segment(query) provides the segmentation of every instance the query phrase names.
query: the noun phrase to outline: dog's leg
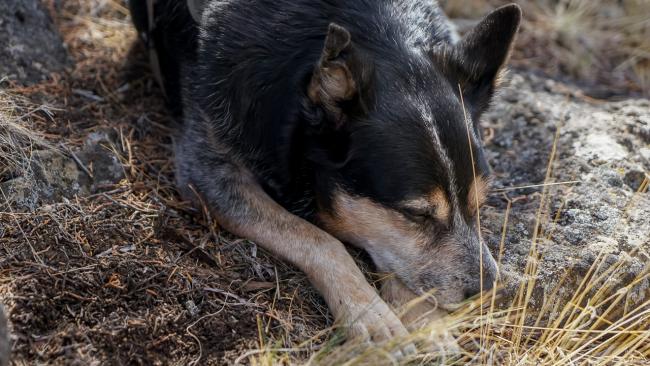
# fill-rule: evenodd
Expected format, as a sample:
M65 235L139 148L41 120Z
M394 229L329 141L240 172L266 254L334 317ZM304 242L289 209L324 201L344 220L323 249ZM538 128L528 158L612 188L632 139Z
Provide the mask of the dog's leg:
M209 148L197 149L199 139L182 145L177 152L178 183L191 195L187 188L193 185L222 226L233 233L251 240L268 250L278 257L291 263L306 273L311 282L325 299L330 309L339 323L349 328L349 335L379 341L407 335L406 329L394 313L369 284L340 241L308 222L288 212L265 193L249 170L229 159L223 159L217 156L225 156ZM411 352L413 346L403 349Z

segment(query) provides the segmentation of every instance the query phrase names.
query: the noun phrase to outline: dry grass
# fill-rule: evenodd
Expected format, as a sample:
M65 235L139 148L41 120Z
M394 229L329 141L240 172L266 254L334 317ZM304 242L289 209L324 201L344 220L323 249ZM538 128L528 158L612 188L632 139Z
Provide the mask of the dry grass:
M445 6L448 13L455 17L476 19L493 7L515 1L523 7L525 20L522 25L518 46L513 55L512 65L529 70L538 70L552 77L568 79L582 85L588 94L599 98L623 97L631 93L650 97L650 2L643 0L545 0L538 1L526 0L475 0L469 1L447 0Z
M32 118L36 115L52 118L52 111L45 105L38 106L34 105L26 98L14 95L7 91L0 89L0 182L15 178L22 175L31 175L33 160L31 154L34 149L56 149L53 145L45 140L32 126Z
M570 74L575 80L590 80L593 85L603 84L610 88L612 84L619 93L633 91L650 96L650 27L650 2L642 0L610 1L567 0L563 1L547 1L524 3L525 9L534 15L536 38L549 38L558 46L553 55L558 61L556 73ZM608 93L605 88L601 88L601 93Z
M349 344L339 348L323 350L312 355L309 360L296 363L294 353L304 349L297 345L294 349L275 349L271 347L246 354L253 365L290 365L294 364L315 365L336 365L445 364L454 365L477 364L502 365L647 365L650 360L650 303L647 299L641 303L635 302L633 293L643 281L647 281L650 275L647 269L643 274L633 279L625 279L623 267L626 263L607 264L607 269L602 268L605 259L601 256L571 299L555 297L557 290L549 294L541 310L527 309L526 291L533 283L523 283L521 290L523 295L506 307L498 307L486 297L483 302L483 313L479 311L482 303L478 300L466 305L459 311L412 335L408 340L393 340L390 344L375 346ZM421 352L408 360L395 360L390 354L398 345L407 342L414 342L420 345ZM443 339L446 334L452 334L458 341L460 351L449 350L444 343L435 345L435 339Z
M261 365L282 364L392 364L391 350L403 342L415 342L423 347L411 363L534 365L599 364L648 364L650 357L650 307L640 285L650 279L649 269L633 279L626 275L624 262L613 264L601 255L587 274L571 285L577 289L568 299L559 289L577 279L569 272L539 308L528 306L541 256L533 244L519 292L509 301L488 294L405 340L395 340L386 345L344 344L336 330L326 329L329 321L327 309L299 272L267 256L252 243L222 233L213 219L181 202L174 189L169 133L170 122L140 50L130 50L135 38L122 0L65 0L56 19L75 62L75 68L42 84L25 87L5 81L0 96L0 183L29 174L33 151L64 146L69 149L81 146L87 133L110 128L118 136L113 153L121 159L125 179L91 196L45 205L27 214L3 204L0 217L0 295L8 306L14 339L15 364L100 364L105 363L213 365L237 361ZM592 27L606 28L599 20L580 24L599 10L585 2L569 1L564 8L526 1L526 12L535 18L522 36L525 44L515 51L516 64L589 79L591 69L605 72L602 60L584 62L580 52L566 52L566 47L583 47L581 39L599 34L583 31ZM613 58L619 78L606 85L613 89L647 93L648 21L631 15L610 24L605 39L614 34L626 35L621 55ZM549 235L543 229L549 208L544 190L533 243ZM444 341L446 332L455 336L461 349L457 353ZM608 44L583 46L593 59ZM631 14L642 15L647 3L639 1L637 10L626 10ZM556 52L556 64L548 65L546 51ZM558 37L566 38L567 45L558 45ZM639 192L648 191L647 178Z

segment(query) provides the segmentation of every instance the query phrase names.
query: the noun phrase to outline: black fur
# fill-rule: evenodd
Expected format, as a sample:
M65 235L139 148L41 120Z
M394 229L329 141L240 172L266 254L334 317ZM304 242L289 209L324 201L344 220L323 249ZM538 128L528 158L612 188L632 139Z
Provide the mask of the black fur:
M220 9L205 24L198 58L195 63L197 28L182 1L156 1L156 29L152 37L159 51L171 104L175 110L181 110L179 74L183 72L185 80L202 80L198 83L187 82L188 99L198 104L205 114L219 121L218 133L263 174L274 197L294 209L302 209L304 194L314 183L333 179L360 194L367 194L389 205L409 195L416 195L436 184L447 186L449 182L448 172L438 159L418 113L405 98L416 96L431 102L441 136L460 172L466 172L469 154L457 90L437 69L426 54L438 46L451 43L451 31L438 7L431 3L416 1L295 1L261 0L257 1L218 1ZM331 21L346 27L367 59L367 67L373 69L373 84L367 87L377 92L367 115L358 115L341 131L330 132L319 120L323 114L305 106L305 88L321 52L327 26ZM474 146L481 171L485 174L487 168L479 146ZM470 177L465 174L456 179L460 189L468 187ZM231 117L222 124L226 103ZM345 160L341 175L333 169ZM319 172L314 174L314 165L304 159L310 157ZM332 187L329 182L318 186Z
M147 47L153 49L157 52L164 83L163 87L166 93L168 104L173 114L177 117L181 117L182 113L181 80L181 73L182 65L196 62L198 28L192 19L185 1L177 0L154 1L154 25L150 24L146 0L130 0L129 4L133 20L139 35Z

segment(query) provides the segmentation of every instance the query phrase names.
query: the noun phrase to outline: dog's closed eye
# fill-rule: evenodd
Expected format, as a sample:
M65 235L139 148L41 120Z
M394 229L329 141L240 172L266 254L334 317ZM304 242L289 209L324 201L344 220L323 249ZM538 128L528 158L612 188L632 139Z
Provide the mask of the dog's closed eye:
M429 220L435 220L443 224L447 224L449 220L451 212L451 207L447 198L443 190L436 187L428 196L407 201L403 205L403 212L411 219L416 221Z
M417 208L407 206L402 209L407 218L413 221L420 222L425 221L432 218L432 211L429 209L419 207Z

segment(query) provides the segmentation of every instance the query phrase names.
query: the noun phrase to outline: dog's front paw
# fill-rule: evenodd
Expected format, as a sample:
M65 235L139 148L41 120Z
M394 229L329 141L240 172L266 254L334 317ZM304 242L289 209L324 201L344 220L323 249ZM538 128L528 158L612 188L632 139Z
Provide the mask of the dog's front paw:
M444 318L447 312L439 308L427 299L426 296L418 296L410 290L399 280L393 277L384 280L381 290L382 298L393 307L404 325L412 332L416 332L417 336L414 337L418 342L420 350L432 354L447 355L456 354L461 351L456 340L447 328Z
M395 311L403 323L409 330L414 331L418 330L436 321L440 320L446 313L444 310L440 309L433 303L427 300L427 296L418 296L409 289L398 279L392 277L383 280L381 291L381 296Z
M356 304L346 311L339 321L347 330L348 340L353 342L368 341L379 347L386 346L394 357L400 359L416 353L416 348L408 339L409 335L408 331L397 316L386 303L377 296L375 296L374 300L364 306Z

